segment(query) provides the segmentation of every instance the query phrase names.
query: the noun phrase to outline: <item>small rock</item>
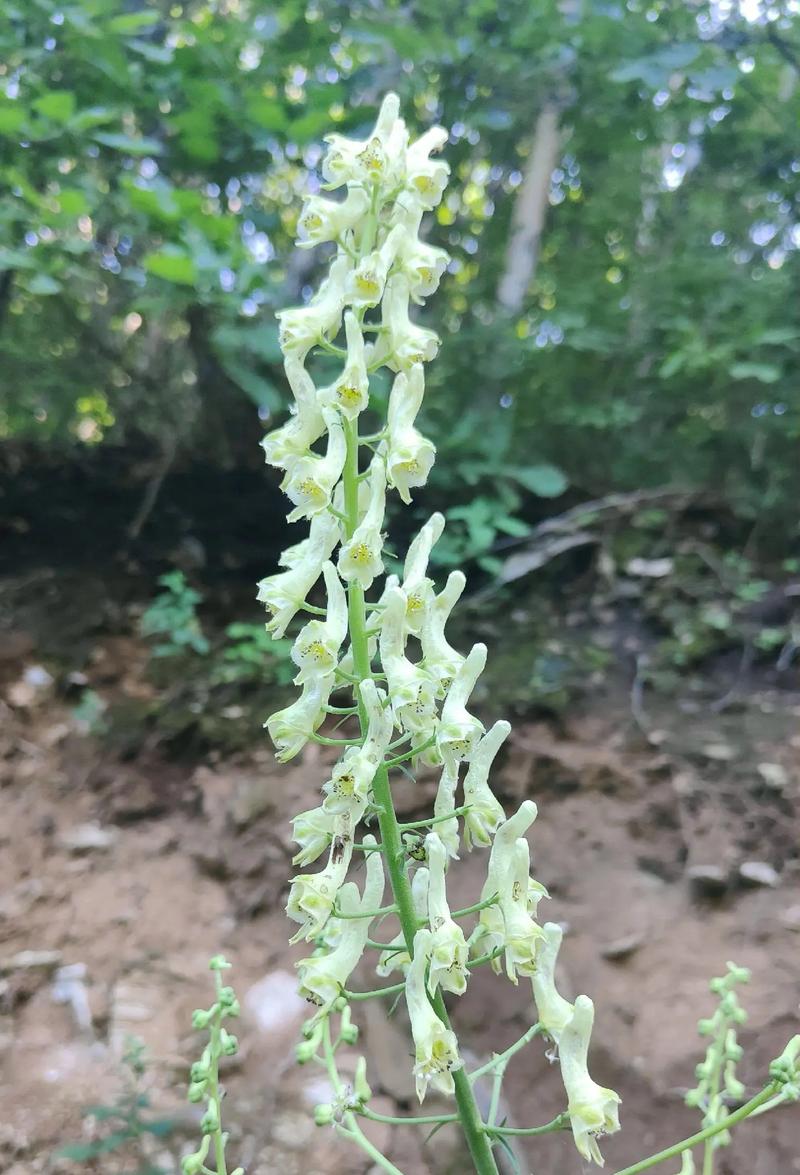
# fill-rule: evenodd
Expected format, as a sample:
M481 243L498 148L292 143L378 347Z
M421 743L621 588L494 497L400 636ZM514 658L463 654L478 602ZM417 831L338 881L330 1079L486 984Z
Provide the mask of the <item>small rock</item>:
M296 977L287 971L276 971L269 974L248 989L244 996L243 1007L264 1034L270 1034L289 1031L294 1033L295 1027L308 1011L306 1001L298 994Z
M61 965L62 957L61 952L44 950L39 951L27 950L18 953L5 960L0 960L0 974L10 974L16 971L29 970L52 970Z
M630 575L646 578L661 578L671 574L674 568L674 560L668 557L652 559L633 558L626 564L626 572Z
M728 872L719 866L711 864L696 864L689 867L686 871L686 876L693 896L701 898L719 898L725 893L728 887Z
M758 861L745 861L739 867L738 872L740 880L745 884L753 886L761 886L775 888L780 884L780 875L768 862Z
M94 851L105 852L111 848L116 840L115 831L103 828L94 821L68 828L58 836L58 845L70 853L81 854Z
M763 762L757 765L757 770L762 779L767 786L775 790L780 791L784 790L789 783L789 779L786 771L781 764L769 762Z
M273 777L258 777L244 776L236 781L229 806L229 811L232 822L238 828L244 828L275 806L277 776Z
M614 940L601 948L600 952L603 957L612 962L620 962L625 960L641 947L644 941L643 935L635 932Z
M795 931L800 932L800 905L796 905L786 909L780 916L781 924L787 928Z
M702 746L701 753L709 760L721 762L728 762L734 759L736 755L736 749L728 743L715 743Z

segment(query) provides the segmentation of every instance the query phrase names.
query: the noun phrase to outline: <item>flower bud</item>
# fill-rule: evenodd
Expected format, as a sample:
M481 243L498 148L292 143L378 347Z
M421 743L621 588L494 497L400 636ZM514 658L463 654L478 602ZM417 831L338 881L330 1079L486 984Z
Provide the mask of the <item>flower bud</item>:
M200 1127L201 1131L205 1134L212 1134L219 1130L220 1126L219 1118L215 1107L210 1103L206 1111L201 1120Z
M315 1107L314 1114L314 1121L317 1126L326 1126L332 1124L335 1118L334 1107L329 1103L319 1104Z
M197 1009L192 1014L192 1028L200 1030L205 1029L209 1024L213 1016L213 1012L209 1010Z
M189 1086L187 1096L189 1102L195 1104L203 1100L206 1091L207 1083L205 1080L197 1082L192 1082Z

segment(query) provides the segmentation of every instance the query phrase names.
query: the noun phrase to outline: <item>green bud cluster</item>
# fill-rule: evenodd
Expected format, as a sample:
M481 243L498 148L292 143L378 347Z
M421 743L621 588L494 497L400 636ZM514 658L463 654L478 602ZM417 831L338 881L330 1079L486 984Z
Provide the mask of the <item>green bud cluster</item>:
M192 1104L205 1103L205 1110L200 1121L200 1127L203 1137L198 1149L182 1159L182 1175L205 1175L209 1170L205 1162L213 1140L215 1150L216 1168L214 1175L228 1175L225 1159L226 1134L222 1132L221 1115L221 1096L219 1080L219 1066L222 1056L233 1056L238 1050L238 1039L223 1026L225 1020L239 1015L240 1007L233 988L222 984L221 973L231 965L221 956L213 956L208 966L215 976L216 998L208 1009L196 1009L192 1015L192 1025L194 1029L208 1031L208 1040L199 1059L191 1065L187 1096ZM238 1168L230 1175L244 1175L242 1168Z
M703 1127L715 1126L727 1117L729 1112L728 1103L741 1100L745 1093L745 1087L736 1075L736 1065L741 1058L743 1051L737 1040L736 1026L746 1023L747 1014L740 1004L735 989L737 985L747 983L750 978L750 971L729 962L727 975L710 980L709 988L720 1000L712 1017L699 1020L698 1031L701 1036L711 1037L704 1060L696 1067L697 1086L686 1094L686 1104L703 1110ZM727 1145L730 1141L730 1133L724 1129L711 1140L711 1147Z

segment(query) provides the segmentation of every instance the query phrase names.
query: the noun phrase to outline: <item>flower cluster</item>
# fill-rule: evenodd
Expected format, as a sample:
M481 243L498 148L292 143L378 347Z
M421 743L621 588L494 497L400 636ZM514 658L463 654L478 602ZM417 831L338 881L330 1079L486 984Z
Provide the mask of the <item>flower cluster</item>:
M339 747L318 804L294 818L295 862L304 869L327 853L323 868L297 875L291 884L286 913L299 926L293 940L314 943L313 953L298 964L301 991L317 1008L302 1048L304 1059L323 1047L329 1015L346 1007L350 980L385 913L399 914L402 929L395 938L379 943L378 975L401 975L414 1045L414 1074L420 1102L431 1087L462 1100L470 1096L456 1037L449 1024L440 993L464 994L473 968L486 961L517 985L520 976L531 979L543 1026L558 1044L575 1142L582 1155L601 1163L596 1136L617 1129L617 1095L594 1084L585 1067L594 1006L584 995L570 1005L556 993L552 974L561 932L536 922L537 906L547 892L531 875L527 832L536 817L536 805L527 800L509 817L489 785L489 770L511 728L501 720L486 730L470 701L487 658L484 644L460 652L445 635L449 617L466 584L458 570L438 590L428 567L445 519L434 512L410 545L400 574L386 574L385 519L387 495L395 491L404 504L427 482L436 447L416 427L425 387L424 365L438 353L438 336L412 319L410 310L434 292L449 260L443 250L428 245L419 235L423 214L439 203L447 180L448 166L434 156L448 135L437 127L411 143L395 95L386 97L372 133L359 142L332 135L321 169L327 189L347 188L342 200L316 194L307 200L297 223L300 247L325 243L334 249L328 275L306 305L280 312L280 341L295 402L289 421L263 438L266 460L283 473L282 487L292 503L289 521L307 520L310 532L281 556L281 570L259 583L259 597L269 612L268 630L279 638L298 614L308 614L291 647L299 696L265 722L280 760L288 760L312 740ZM392 805L387 772L400 764L439 772L434 812L419 837L405 837ZM468 940L446 897L447 870L462 850L489 850L478 923ZM371 414L370 379L382 367L391 378L386 418L361 426ZM321 1116L345 1121L348 1135L358 1138L354 1118L364 1101L343 1096ZM321 577L326 588L324 610L308 600ZM363 885L350 867L367 855ZM388 871L392 903L381 907ZM363 829L379 827L381 841Z

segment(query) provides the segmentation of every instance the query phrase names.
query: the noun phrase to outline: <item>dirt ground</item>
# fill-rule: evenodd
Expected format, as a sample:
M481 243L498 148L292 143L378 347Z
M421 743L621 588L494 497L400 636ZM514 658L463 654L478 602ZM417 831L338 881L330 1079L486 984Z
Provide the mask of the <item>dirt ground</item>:
M149 1060L146 1082L156 1115L175 1120L168 1137L145 1140L144 1156L170 1173L196 1133L197 1112L184 1099L187 1067L198 1051L190 1010L209 1002L208 956L223 950L242 1003L241 1051L226 1073L231 1157L253 1175L367 1172L370 1162L312 1123L311 1110L328 1093L320 1071L294 1065L292 1052L307 1008L295 991L288 925L283 914L290 855L288 817L314 800L325 768L320 747L287 768L276 767L266 746L192 763L146 749L121 753L86 732L62 686L27 634L8 630L2 636L0 780L3 814L0 863L0 1154L6 1175L69 1171L133 1172L143 1155L105 1156L88 1168L55 1156L58 1147L101 1129L82 1107L113 1101L122 1087L121 1057L131 1033L146 1042ZM608 1168L616 1169L698 1128L696 1114L681 1103L702 1052L695 1021L713 1009L707 983L731 958L754 973L741 997L751 1016L741 1036L747 1052L739 1070L751 1092L760 1087L769 1062L800 1027L800 861L798 857L800 774L799 695L755 690L744 705L720 716L689 703L649 713L646 737L621 699L600 695L558 725L519 722L499 767L496 786L510 805L532 796L541 813L531 833L535 874L552 893L544 916L566 926L561 983L566 994L590 993L597 1007L592 1072L621 1093L623 1132L603 1143ZM463 1044L476 1061L511 1043L531 1021L530 990L482 970L454 1013ZM401 1009L392 1019L372 1001L356 1008L378 1110L415 1110ZM791 1108L745 1125L718 1161L718 1175L776 1175L800 1170L800 1117ZM560 1081L537 1040L508 1069L505 1112L509 1123L532 1126L563 1109ZM464 1157L446 1128L427 1141L420 1130L378 1126L372 1137L407 1175L465 1171ZM134 641L99 637L89 657L88 682L107 698L146 692L143 649ZM566 1133L518 1149L520 1169L543 1175L578 1175L585 1168ZM486 858L476 851L457 865L454 886L458 906L474 901L483 879ZM398 785L398 804L407 815L424 812L431 788L424 782Z

